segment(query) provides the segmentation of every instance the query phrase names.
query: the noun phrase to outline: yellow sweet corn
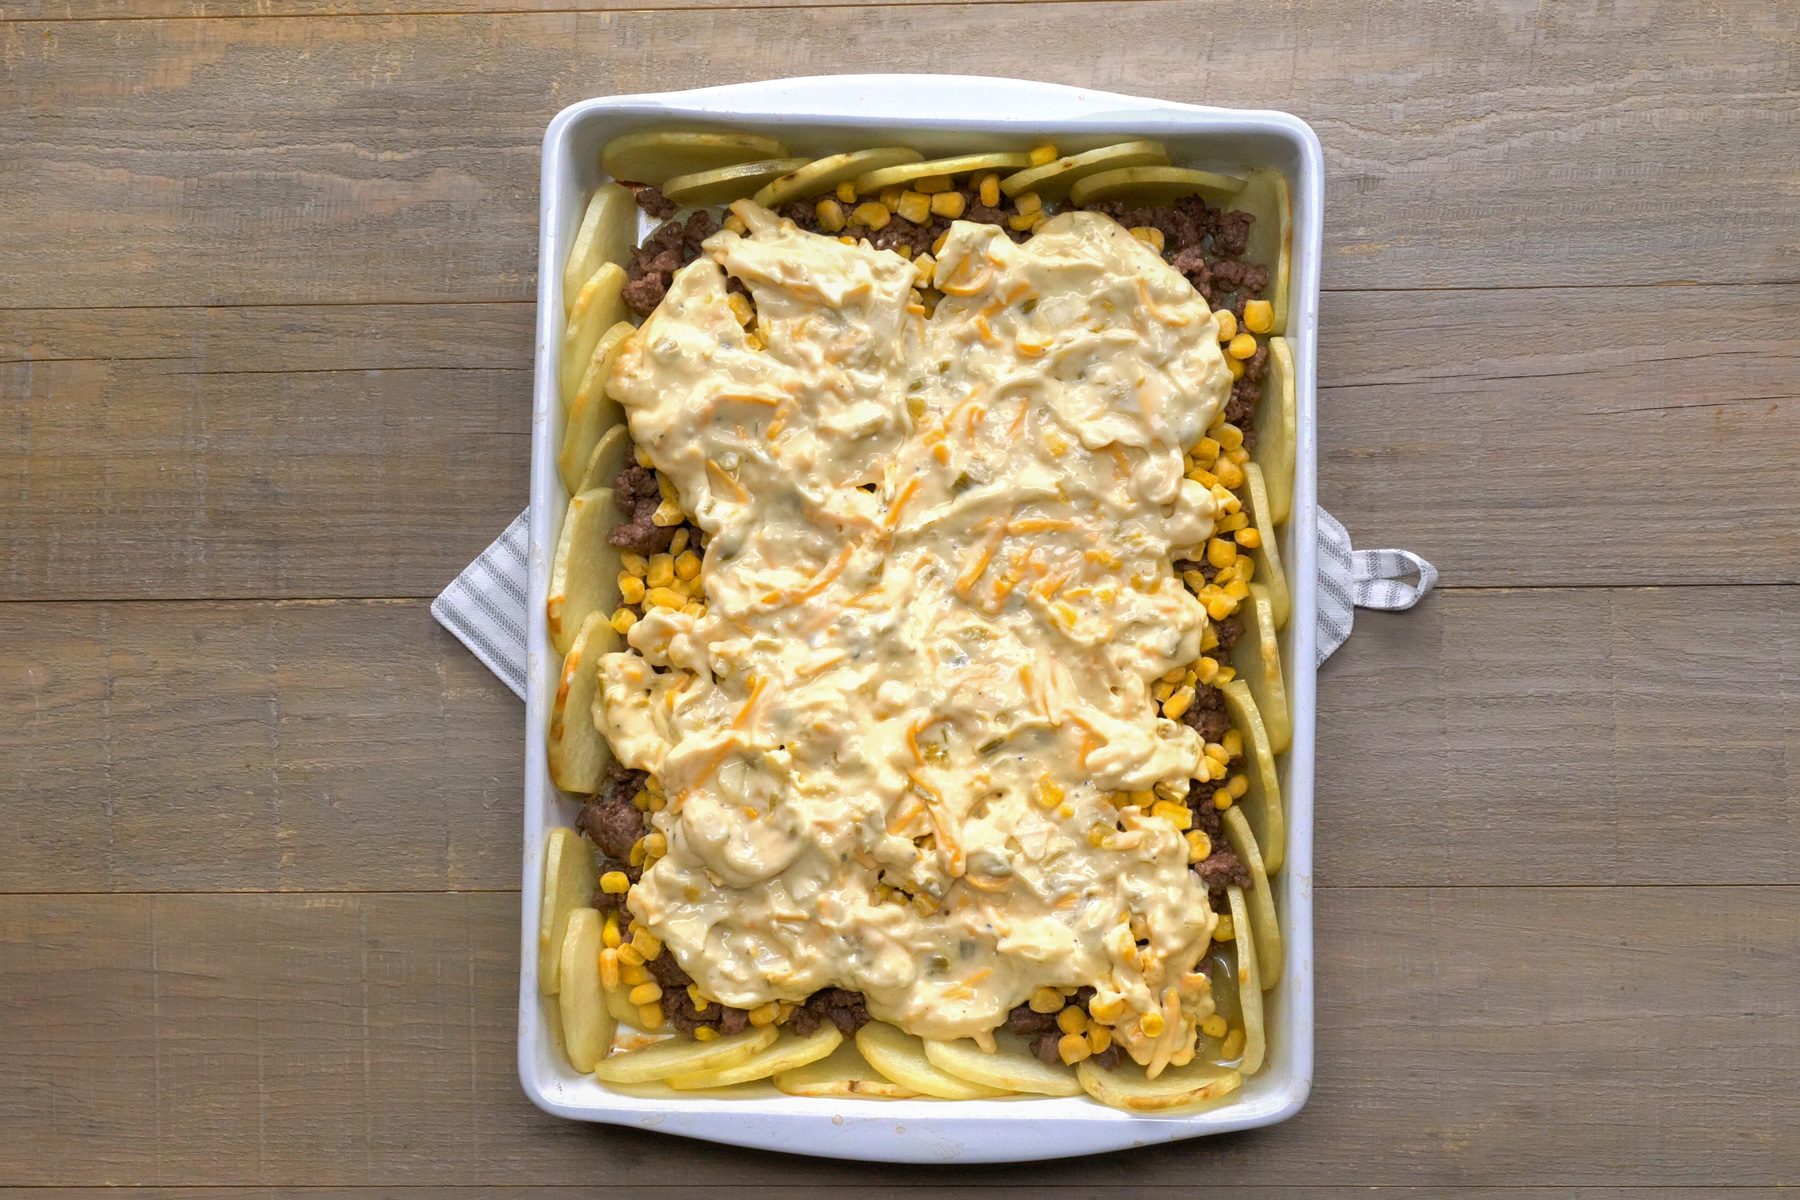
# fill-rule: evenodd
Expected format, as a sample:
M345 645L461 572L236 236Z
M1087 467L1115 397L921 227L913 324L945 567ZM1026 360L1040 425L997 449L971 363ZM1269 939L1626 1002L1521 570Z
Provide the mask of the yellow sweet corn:
M1161 230L1153 226L1138 226L1130 228L1129 232L1136 238L1161 253L1165 246L1165 237Z
M923 224L928 220L930 213L930 198L925 194L915 191L908 190L902 192L894 208L895 214L914 224Z
M1249 785L1247 775L1240 773L1231 776L1227 783L1227 791L1233 799L1242 798L1246 793Z
M652 607L680 610L687 602L687 597L680 592L668 587L655 587L648 590L646 594L646 600Z
M1029 153L1029 165L1034 166L1046 165L1057 158L1057 149L1054 144L1043 144L1031 149Z
M1073 1065L1082 1061L1089 1057L1092 1051L1087 1039L1079 1033L1067 1033L1059 1039L1057 1045L1058 1055L1065 1064Z
M1235 759L1242 756L1243 750L1243 738L1241 732L1235 729L1227 730L1222 740L1221 744L1226 751L1230 759Z
M1178 719L1191 707L1195 697L1194 689L1189 686L1180 686L1163 704L1163 714L1170 719Z
M1227 343L1238 333L1237 321L1234 313L1228 309L1220 309L1213 312L1213 319L1217 327L1218 340L1222 343Z
M830 234L840 233L845 227L846 223L845 212L839 200L827 198L819 201L815 206L815 216L822 232Z
M1251 332L1257 334L1266 334L1272 332L1274 313L1272 303L1265 300L1250 300L1244 306L1244 325Z
M1158 1037L1165 1031L1166 1023L1161 1011L1153 1011L1142 1014L1139 1020L1139 1026L1142 1033L1149 1037Z
M1247 549L1254 549L1260 547L1262 543L1260 532L1252 526L1236 529L1235 540L1238 546Z
M695 580L701 572L702 562L699 556L690 551L683 551L674 561L674 575L681 580Z
M626 963L621 960L620 975L621 984L628 988L639 985L649 980L649 975L641 964Z
M642 1006L654 1003L661 999L662 993L660 986L654 980L637 985L630 990L627 998L635 1005Z
M601 891L607 894L618 895L626 894L630 887L630 880L622 871L608 871L601 875L600 880Z
M1186 804L1163 800L1152 805L1151 813L1168 821L1177 831L1186 831L1192 826L1192 812Z
M1106 1001L1095 999L1089 1002L1089 1015L1095 1022L1109 1024L1115 1023L1125 1010L1125 1001L1122 995Z
M747 325L751 322L755 315L753 307L747 297L741 293L734 292L727 295L727 305L740 325Z
M961 217L966 209L966 198L961 192L951 191L944 191L931 197L929 204L930 212L934 215L954 220Z
M891 220L891 214L888 208L877 202L865 202L857 205L850 215L853 222L872 230L883 229Z
M614 612L609 619L609 623L616 632L622 635L627 634L637 621L637 614L628 608L621 607Z
M1034 1012L1046 1014L1059 1012L1064 1006L1064 997L1055 987L1041 986L1033 991L1027 1001L1029 1008Z
M983 176L978 185L978 198L983 205L990 207L997 207L1001 198L998 175L990 173Z
M1231 377L1234 381L1243 378L1246 372L1246 368L1241 360L1228 355L1226 359L1226 366Z
M1245 1040L1245 1034L1241 1027L1230 1031L1223 1041L1221 1047L1222 1056L1228 1059L1238 1058L1243 1052Z
M621 556L621 563L625 570L639 577L646 575L648 567L648 560L645 556L632 552L624 552Z
M619 957L621 962L627 966L641 968L644 964L644 957L635 946L628 942L619 947ZM634 982L642 982L641 978Z
M749 1010L748 1020L751 1025L760 1027L769 1025L774 1023L779 1015L779 1007L777 1002L770 1001Z
M740 217L731 212L724 220L722 227L741 236L747 235L748 228Z
M1231 338L1227 346L1227 353L1230 357L1241 360L1247 360L1255 355L1257 348L1256 340L1252 334L1241 332Z
M701 1025L695 1028L692 1035L696 1041L705 1042L717 1039L720 1035L716 1029L710 1026Z
M694 984L688 984L685 989L692 1006L697 1013L704 1013L711 1004Z
M647 961L651 961L660 956L664 949L664 945L660 939L648 930L640 928L633 935L631 946Z
M1221 1015L1214 1013L1203 1019L1200 1024L1200 1031L1209 1037L1221 1038L1228 1032L1228 1024Z
M1067 1034L1083 1033L1088 1023L1086 1014L1077 1006L1071 1005L1061 1009L1056 1016L1056 1021L1060 1030Z
M1094 1023L1086 1032L1090 1051L1095 1054L1101 1053L1110 1047L1112 1038L1111 1031L1103 1026Z
M1228 450L1240 448L1243 444L1244 436L1242 429L1231 423L1221 423L1213 431L1222 447Z
M1235 542L1213 536L1208 542L1206 548L1207 561L1216 568L1224 568L1233 564L1237 556L1237 548Z
M1211 853L1211 841L1203 830L1189 830L1184 834L1188 847L1188 860L1191 864L1204 861Z
M858 195L853 182L845 181L838 184L835 190L836 199L843 204L853 204L857 201Z
M672 556L666 553L659 553L651 556L645 582L651 588L666 587L674 581L674 566Z
M646 1030L652 1030L660 1028L664 1022L664 1014L660 1003L653 1003L638 1007L640 1026Z

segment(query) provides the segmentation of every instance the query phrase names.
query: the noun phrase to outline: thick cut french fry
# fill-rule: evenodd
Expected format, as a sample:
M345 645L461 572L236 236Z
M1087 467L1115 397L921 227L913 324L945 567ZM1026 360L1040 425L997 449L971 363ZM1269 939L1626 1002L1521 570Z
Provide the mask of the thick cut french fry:
M1165 204L1193 195L1199 195L1210 201L1221 202L1230 198L1243 188L1245 181L1241 178L1185 168L1162 166L1143 166L1104 171L1087 176L1074 184L1069 193L1069 202L1077 208L1103 200L1123 199L1148 204Z
M562 945L559 972L558 1004L565 1052L576 1071L589 1072L606 1055L615 1025L602 1001L598 967L598 953L601 947L601 918L597 910L584 907L573 910L569 915Z
M1249 788L1236 806L1243 808L1264 857L1265 869L1272 873L1278 871L1285 857L1285 815L1278 771L1266 728L1254 697L1242 679L1235 679L1221 689L1232 723L1244 740L1244 770Z
M905 1088L924 1096L941 1099L958 1100L988 1098L1006 1094L1003 1090L970 1082L942 1070L928 1060L922 1040L885 1022L871 1021L858 1031L854 1042L867 1062L882 1075Z
M602 183L590 199L566 260L563 279L563 301L566 313L572 310L583 285L606 263L625 264L636 246L637 212L635 200L628 190L614 183Z
M1297 428L1297 394L1295 369L1290 343L1284 337L1273 337L1268 342L1269 356L1263 394L1255 416L1256 443L1251 457L1262 469L1270 510L1270 524L1278 526L1286 524L1292 508Z
M1231 208L1250 213L1254 218L1243 258L1269 268L1269 283L1259 297L1271 301L1273 316L1272 333L1285 334L1289 308L1292 210L1290 193L1284 176L1274 169L1261 169L1250 173Z
M1160 1112L1203 1105L1229 1095L1241 1086L1242 1074L1236 1070L1198 1064L1164 1070L1155 1080L1146 1079L1143 1068L1132 1062L1109 1070L1089 1060L1078 1064L1077 1077L1082 1088L1097 1100L1112 1107L1138 1112Z
M809 163L768 183L753 198L758 205L768 208L793 200L810 198L833 188L839 183L851 181L871 171L908 162L920 161L924 156L909 148L889 147L832 155Z
M622 565L619 551L606 540L617 518L610 488L597 488L571 497L556 549L546 606L549 634L560 652L566 655L587 616L597 612L609 614L617 607L619 594L617 578Z
M1254 1075L1261 1067L1265 1054L1264 1004L1252 922L1243 890L1234 885L1228 885L1227 891L1234 928L1238 935L1234 939L1238 1000L1241 1011L1245 1041L1238 1069L1244 1076Z
M1067 1066L1046 1064L1034 1056L1020 1038L1000 1033L996 1038L996 1051L990 1055L968 1038L945 1042L928 1041L924 1043L926 1057L933 1066L968 1082L1002 1091L1057 1096L1078 1096L1082 1089L1074 1074Z
M1283 941L1264 859L1246 818L1240 807L1234 806L1222 813L1222 824L1227 840L1250 874L1252 885L1246 896L1251 924L1250 931L1255 941L1261 988L1267 990L1275 986L1282 972L1284 956Z
M566 413L569 409L586 374L596 346L605 332L627 318L627 312L622 293L627 280L625 269L614 262L601 265L581 288L569 312L563 338L559 367L559 393Z
M1269 592L1259 581L1249 586L1250 596L1239 606L1238 615L1244 624L1244 631L1232 649L1232 663L1238 674L1247 684L1261 714L1272 752L1280 755L1291 742L1292 725Z
M597 487L610 487L625 466L631 444L627 425L621 423L609 425L594 446L578 485L573 491L577 493Z
M772 1081L779 1090L789 1095L834 1098L861 1098L900 1099L916 1097L917 1093L890 1080L870 1066L852 1042L844 1041L827 1057L774 1074Z
M675 204L686 207L702 207L727 204L753 195L768 183L805 165L811 160L804 158L783 157L742 163L675 177L666 181L661 188L666 198Z
M1028 164L1029 151L979 153L906 163L870 171L856 178L853 185L859 195L871 195L885 188L937 177L949 177L981 171L1013 171Z
M1259 536L1259 544L1249 552L1256 564L1254 578L1268 589L1276 630L1285 628L1291 614L1291 597L1271 516L1266 479L1259 465L1252 462L1244 466L1246 481L1240 495L1244 506Z
M609 612L595 611L587 615L565 659L553 705L547 749L550 769L557 787L573 794L590 795L598 791L611 754L593 719L599 658L620 648L623 637L612 628Z
M565 487L572 494L584 489L578 486L595 447L606 430L625 423L624 411L606 394L605 383L620 350L634 330L628 322L621 321L608 328L592 347L588 366L567 410L563 442L558 454L558 469ZM608 476L600 486L610 486L613 476Z
M999 187L1009 197L1034 192L1047 201L1058 201L1065 197L1076 183L1091 176L1110 171L1142 167L1168 165L1167 149L1160 143L1148 140L1134 140L1062 157L1042 166L1028 167L1000 180Z
M715 1070L748 1060L774 1043L778 1035L778 1028L772 1025L752 1028L708 1042L671 1038L640 1049L609 1056L594 1071L596 1077L606 1082L630 1084L669 1079L674 1076Z
M824 1058L833 1052L845 1040L835 1024L826 1022L806 1036L783 1032L773 1044L740 1062L726 1066L678 1074L666 1078L670 1086L682 1090L727 1087L769 1078L782 1072L799 1068Z
M561 950L571 911L590 905L597 881L593 848L573 828L559 827L551 830L546 840L538 945L538 980L541 993L548 995L557 993L560 980Z
M748 162L786 157L786 149L779 141L763 136L740 133L663 130L648 130L619 136L606 145L601 154L601 166L613 179L660 186L670 179Z

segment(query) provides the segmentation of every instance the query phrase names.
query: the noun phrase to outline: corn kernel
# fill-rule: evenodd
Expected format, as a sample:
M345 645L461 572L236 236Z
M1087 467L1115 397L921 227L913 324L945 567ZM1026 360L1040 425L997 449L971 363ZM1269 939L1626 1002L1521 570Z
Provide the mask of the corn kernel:
M691 551L684 551L675 560L673 566L675 576L682 580L694 580L699 576L702 564L700 557Z
M1090 1051L1095 1054L1103 1052L1110 1047L1112 1039L1111 1031L1102 1025L1094 1024L1086 1032Z
M650 981L638 985L630 990L627 998L635 1005L642 1006L657 1002L661 999L662 993L660 986L655 981Z
M1232 918L1229 914L1220 913L1213 934L1213 941L1221 943L1235 940L1235 931Z
M1235 381L1243 378L1247 370L1242 361L1234 357L1227 356L1226 365L1231 378Z
M1063 801L1065 793L1063 788L1046 774L1040 776L1037 785L1037 802L1040 808L1051 809Z
M607 871L600 878L600 887L605 894L619 895L625 894L630 889L630 880L622 871Z
M815 214L820 230L825 233L834 234L841 232L846 226L845 212L838 200L830 198L819 200L815 206Z
M1058 1055L1065 1064L1073 1065L1087 1059L1092 1052L1087 1039L1079 1033L1067 1033L1059 1039L1057 1045Z
M1079 1007L1071 1005L1061 1009L1056 1016L1056 1022L1059 1028L1063 1033L1070 1034L1083 1033L1087 1025L1087 1016Z
M1249 784L1247 775L1240 773L1231 776L1227 783L1227 790L1233 799L1240 799L1246 794Z
M640 929L633 935L631 946L647 961L653 961L663 953L664 945L659 937L645 929Z
M1032 992L1028 1000L1028 1005L1033 1012L1047 1014L1059 1012L1064 1006L1064 996L1054 987L1040 986Z
M1165 1031L1166 1023L1162 1013L1155 1010L1142 1014L1139 1020L1139 1026L1142 1033L1149 1037L1158 1037Z
M622 603L626 605L635 605L641 603L645 590L645 584L643 579L626 571L620 571L617 580Z
M717 1039L720 1035L716 1029L710 1026L702 1025L694 1029L693 1036L696 1041L706 1042Z
M1175 690L1175 685L1167 682L1157 682L1152 689L1152 697L1160 704L1171 698Z
M643 555L633 552L624 552L621 556L621 563L625 570L639 577L646 575L648 568L648 559Z
M1243 737L1240 731L1233 729L1227 731L1222 740L1221 744L1231 759L1241 757L1243 750Z
M1260 547L1262 543L1260 531L1252 527L1246 527L1236 530L1235 539L1238 546L1247 549L1255 549Z
M1208 836L1203 830L1190 830L1185 833L1185 837L1188 847L1188 862L1193 863L1203 862L1211 853L1211 844Z
M1274 317L1274 310L1271 302L1264 300L1250 300L1244 304L1244 326L1251 332L1257 334L1266 334L1272 332Z
M1214 621L1221 621L1231 616L1236 610L1236 603L1229 597L1221 593L1206 599L1205 606L1209 615Z
M1104 1001L1097 999L1089 1000L1089 1014L1094 1021L1107 1024L1115 1023L1125 1010L1125 1002L1123 996Z
M1129 232L1138 240L1150 246L1159 253L1163 252L1165 245L1165 236L1161 230L1153 226L1138 226L1130 228Z
M648 1030L660 1028L664 1022L664 1014L660 1003L653 1003L638 1007L639 1023L642 1028Z
M1232 599L1240 603L1249 597L1248 584L1241 579L1233 578L1224 585L1225 594Z
M1222 569L1235 563L1237 556L1237 547L1235 542L1214 536L1208 542L1206 548L1207 561L1216 568Z
M748 1011L748 1020L751 1025L760 1027L769 1025L774 1023L779 1014L779 1005L771 1000Z
M929 286L935 277L936 261L930 253L922 253L913 260L915 271L916 282L922 286Z
M637 621L637 614L628 608L621 607L612 614L609 620L611 627L620 635L628 634Z
M1196 675L1199 682L1205 684L1210 684L1216 676L1219 666L1217 661L1209 657L1202 657L1196 664Z
M1232 423L1220 423L1213 431L1222 447L1228 450L1239 448L1243 445L1244 435L1242 429Z
M1152 805L1151 813L1166 820L1178 831L1187 831L1192 825L1192 810L1185 804L1164 800Z
M1219 685L1221 686L1232 681L1236 676L1236 671L1233 667L1227 666L1221 666L1218 679Z
M648 981L650 977L644 967L640 964L626 963L620 958L620 981L627 988L639 985ZM628 949L627 946L620 949Z
M929 219L931 202L928 196L917 191L907 190L902 192L894 208L895 214L914 224L923 224Z
M692 1006L697 1013L705 1012L710 1005L710 1001L701 993L696 985L689 983L685 989Z
M753 307L747 297L741 293L734 292L727 295L727 305L740 325L747 325L751 322L755 315Z
M1042 200L1038 193L1032 192L1027 192L1014 197L1014 206L1019 215L1031 215L1042 211Z
M1041 166L1049 164L1057 158L1057 149L1054 144L1044 144L1033 148L1029 152L1029 165L1034 166Z
M748 227L736 213L729 213L724 221L722 227L741 236L748 235Z
M1221 1048L1222 1056L1228 1059L1238 1058L1243 1053L1245 1038L1245 1032L1240 1028L1231 1030L1222 1043Z
M1233 798L1227 789L1222 788L1214 792L1212 800L1215 809L1221 811L1228 809L1233 805Z
M666 553L659 553L651 556L645 582L650 588L665 587L672 583L674 578L674 565L672 556Z
M1181 686L1163 704L1163 714L1171 720L1178 719L1191 707L1196 695L1192 687Z
M1203 1019L1200 1024L1200 1031L1209 1037L1221 1038L1228 1032L1228 1024L1221 1015L1214 1013Z
M1242 468L1237 464L1227 459L1220 462L1217 466L1217 473L1220 483L1228 489L1234 489L1242 486L1245 478Z
M978 198L983 205L990 207L996 207L1000 202L1001 195L999 185L999 177L995 174L989 173L982 177L978 186Z
M1257 348L1257 344L1254 336L1246 332L1239 332L1228 341L1226 348L1226 353L1234 359L1247 360L1255 355Z
M1250 520L1249 515L1240 511L1220 519L1216 524L1216 530L1221 533L1235 532L1244 528L1248 525Z
M644 866L646 858L646 852L643 839L639 838L632 846L628 854L628 861L631 866L640 868Z
M1196 462L1203 466L1209 466L1216 461L1220 454L1222 447L1220 442L1208 436L1202 438L1196 446L1193 455Z
M1215 311L1212 315L1217 328L1217 340L1223 343L1229 342L1238 333L1238 324L1234 313L1228 309L1221 309Z
M1016 214L1007 218L1007 224L1010 229L1021 232L1030 231L1038 222L1040 214L1032 213L1030 214Z
M850 215L853 221L871 230L883 229L891 220L890 210L878 202L866 202L857 205Z
M898 185L893 185L879 191L877 198L880 204L891 212L895 210L906 189Z
M605 948L616 949L621 945L622 939L619 928L616 914L608 914L603 925L602 934L602 943Z
M650 797L648 791L641 789L634 794L632 801L635 808L640 812L649 811L650 805Z
M961 217L966 209L966 197L959 191L945 191L930 197L929 208L933 215L953 220Z
M647 602L654 607L679 610L687 603L687 597L672 588L660 587L649 589L646 595Z
M642 967L645 962L644 957L635 945L628 942L619 947L619 958L622 964L633 967Z
M839 182L835 190L836 199L844 204L854 204L859 196L852 181Z

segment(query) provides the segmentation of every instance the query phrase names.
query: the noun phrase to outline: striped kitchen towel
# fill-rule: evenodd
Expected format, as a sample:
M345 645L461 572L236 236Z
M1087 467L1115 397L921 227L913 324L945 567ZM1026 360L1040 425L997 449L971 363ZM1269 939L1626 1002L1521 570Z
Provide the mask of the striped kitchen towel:
M433 616L470 649L503 682L523 699L526 685L527 574L528 516L522 512L432 603ZM1396 549L1356 551L1344 526L1322 508L1318 510L1317 660L1322 664L1351 634L1355 608L1398 610L1411 608L1431 590L1437 579L1437 570L1419 555Z

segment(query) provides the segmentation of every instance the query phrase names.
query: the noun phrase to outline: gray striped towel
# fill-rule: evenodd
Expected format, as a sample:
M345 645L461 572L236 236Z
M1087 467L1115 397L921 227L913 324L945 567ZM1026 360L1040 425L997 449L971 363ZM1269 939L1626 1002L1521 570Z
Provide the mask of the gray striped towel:
M432 615L523 699L526 685L528 515L522 512L431 604ZM1317 658L1321 664L1351 635L1355 607L1394 610L1410 609L1432 589L1438 577L1434 566L1414 553L1396 549L1354 551L1346 528L1322 508L1318 512Z

